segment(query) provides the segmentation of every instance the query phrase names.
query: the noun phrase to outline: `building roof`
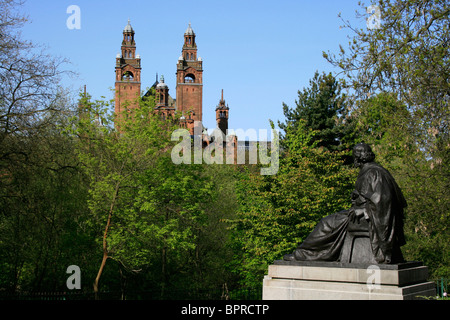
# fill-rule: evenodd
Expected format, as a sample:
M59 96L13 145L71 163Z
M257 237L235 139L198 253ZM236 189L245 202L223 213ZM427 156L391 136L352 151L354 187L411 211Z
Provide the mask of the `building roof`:
M165 76L161 75L160 81L156 86L156 88L166 88L168 87L166 83L165 85L164 78L164 77Z
M189 21L189 25L185 33L185 35L195 35L195 34L191 26L191 24Z
M124 31L125 32L134 32L134 31L130 23L130 19L128 19L128 24L125 26Z

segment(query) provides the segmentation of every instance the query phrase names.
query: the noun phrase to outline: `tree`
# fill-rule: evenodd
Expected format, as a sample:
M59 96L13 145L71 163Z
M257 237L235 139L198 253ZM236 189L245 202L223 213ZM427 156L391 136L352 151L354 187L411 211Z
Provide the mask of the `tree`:
M42 288L59 289L61 277L56 275L64 275L63 269L67 267L65 258L75 254L80 247L65 248L67 239L79 239L74 224L83 220L84 207L81 200L85 190L81 181L73 151L73 141L62 135L62 128L74 110L70 94L59 86L60 76L66 72L61 69L65 60L50 56L40 47L21 38L20 31L27 20L19 11L21 2L12 0L0 0L0 198L0 232L2 236L0 242L0 287L11 291L24 290L38 290Z
M409 204L406 213L405 229L408 242L405 248L407 259L421 259L431 267L433 276L448 276L448 245L441 240L447 238L449 221L449 161L450 140L449 131L450 108L449 63L449 30L448 19L450 11L447 1L436 0L420 1L381 0L372 2L380 11L382 20L377 29L354 28L348 21L344 21L344 26L350 29L353 33L347 48L341 46L338 56L330 53L324 53L324 57L332 64L341 69L343 87L353 91L354 109L352 115L363 129L361 138L373 142L374 148L380 155L379 160L395 176ZM358 17L369 18L365 6L360 4L364 14L358 13Z
M437 277L448 276L448 245L445 240L449 223L449 203L447 194L448 184L448 171L443 164L449 160L439 161L428 158L422 150L418 149L415 140L415 136L410 134L411 130L411 115L406 106L398 100L395 94L381 93L362 102L354 114L357 119L357 127L358 137L371 145L377 157L376 161L388 169L395 177L403 191L408 203L406 214L405 232L407 239L407 244L403 249L406 258L410 260L420 260L430 267L432 276Z
M236 218L230 220L237 252L242 251L235 259L235 267L241 275L243 284L255 287L260 286L261 280L269 264L294 250L298 243L304 240L321 218L344 209L350 207L350 197L355 177L355 170L343 164L343 152L332 152L323 147L318 147L318 141L312 141L318 133L307 127L305 120L299 120L294 127L290 122L286 128L285 144L286 154L280 161L280 167L277 175L269 176L263 176L249 172L243 173L238 185L238 200L239 206Z
M349 28L354 34L345 50L341 45L339 57L331 53L322 53L331 64L341 69L345 78L344 87L353 89L357 98L363 100L378 92L391 92L396 94L398 99L406 105L412 116L411 128L416 137L416 144L430 156L438 157L447 152L449 138L450 86L448 81L450 77L449 60L450 55L448 42L450 38L448 20L450 12L448 2L443 0L411 1L391 0L393 1L371 1L380 11L382 21L377 29L354 28L348 21L344 21L344 27ZM362 3L361 8L364 13L356 16L367 18L372 13L366 13L366 9Z
M87 207L85 201L87 190L83 176L79 170L75 152L75 141L62 133L62 129L69 120L72 106L64 99L60 99L58 108L66 109L66 114L50 115L52 119L31 135L12 135L3 141L2 151L10 156L1 159L2 169L0 177L0 231L1 235L0 248L0 287L10 292L21 291L60 290L65 288L65 269L76 261L84 270L88 270L84 262L90 260L92 242L88 240L89 231L85 229L87 216Z
M27 20L17 12L20 3L13 0L0 0L0 81L2 85L0 89L0 144L11 134L31 134L47 122L52 120L51 115L56 115L58 110L55 102L61 93L61 89L58 84L62 75L70 72L61 69L67 60L53 57L31 42L22 40L19 31ZM3 157L8 155L0 154Z
M100 279L108 259L114 259L122 266L131 270L137 270L146 260L143 252L141 235L147 233L142 223L142 216L134 210L134 202L138 192L141 175L158 161L158 156L163 156L168 145L169 140L162 123L157 116L151 116L151 109L146 105L131 112L126 111L121 115L120 132L109 126L112 120L107 111L110 103L99 100L90 103L90 96L85 96L80 100L81 112L75 133L79 136L78 155L84 172L89 180L89 194L88 205L93 216L92 227L97 230L103 226L103 233L100 239L103 255L97 275L94 282L94 291L98 296ZM129 259L130 250L135 255L133 259Z
M295 128L299 125L300 119L306 121L306 126L316 131L316 135L311 139L311 143L317 142L317 147L324 147L331 151L349 148L349 144L351 130L346 116L347 104L345 94L341 94L341 86L337 80L330 74L319 74L317 70L310 82L310 86L302 91L298 91L298 101L295 101L296 107L291 109L283 102L283 111L287 121L283 123L279 122L279 126L282 130L286 130L290 123L293 127L295 133Z
M392 170L395 163L401 162L401 159L415 151L414 140L409 133L411 130L411 116L405 104L398 100L395 94L391 93L380 93L362 101L357 101L358 107L352 112L353 121L355 124L355 134L358 140L370 144L377 157L377 161L388 166Z
M92 227L97 230L103 230L101 237L102 259L94 284L94 291L98 296L100 280L108 261L115 261L123 274L136 275L145 271L147 281L155 288L160 290L159 298L166 298L166 291L177 284L187 287L185 283L187 279L183 276L189 270L190 278L196 277L199 281L188 286L197 287L204 282L199 276L205 272L204 268L211 262L203 260L201 255L212 249L202 250L208 242L214 243L214 236L210 239L205 238L205 233L212 234L207 223L216 223L221 215L219 210L212 210L211 205L218 196L216 192L217 184L205 171L201 165L177 165L172 162L171 151L174 145L170 138L176 124L170 119L163 120L154 110L154 100L139 101L140 107L123 113L116 118L120 118L120 132L110 127L106 115L108 104L103 101L89 102L89 97L85 97L80 104L85 113L81 115L78 124L77 134L80 138L78 153L84 173L89 180L89 195L88 202L92 217Z

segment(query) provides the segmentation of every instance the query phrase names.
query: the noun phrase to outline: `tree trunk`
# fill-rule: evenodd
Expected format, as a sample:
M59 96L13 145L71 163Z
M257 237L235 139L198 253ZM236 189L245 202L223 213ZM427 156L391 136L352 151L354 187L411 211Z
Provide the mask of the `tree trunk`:
M161 291L161 299L165 299L166 282L167 278L166 272L167 256L167 244L166 246L168 236L165 234L163 237L163 243L161 259L162 259L161 276L162 274ZM166 223L169 219L169 215L167 211L165 214L165 219Z
M162 250L162 257L161 255L162 260L161 273L162 277L161 286L161 294L160 298L163 300L165 299L166 275L166 262L167 256L166 258L167 252L167 248L165 244L165 243L164 244ZM164 243L166 238L166 236L165 235L164 238Z
M122 269L123 269L123 264L119 261L118 260L118 264L120 276L121 292L121 300L126 300L126 294L127 278Z
M95 296L95 300L99 300L98 287L100 278L102 273L108 257L108 253L104 251L103 256L102 262L99 270L93 285L94 292Z
M98 290L99 288L99 281L107 260L108 259L107 238L108 233L110 225L111 225L111 220L115 205L117 197L119 192L120 182L117 182L111 203L108 215L108 217L103 237L103 259L96 278L94 282L93 287L96 301L97 300L99 300Z

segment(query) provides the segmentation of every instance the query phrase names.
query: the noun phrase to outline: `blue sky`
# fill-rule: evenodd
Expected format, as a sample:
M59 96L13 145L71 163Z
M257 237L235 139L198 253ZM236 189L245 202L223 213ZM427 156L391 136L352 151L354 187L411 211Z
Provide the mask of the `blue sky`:
M88 91L94 98L113 98L115 57L120 50L123 29L129 18L136 33L135 38L138 52L142 59L142 91L154 83L156 73L163 75L170 89L170 94L175 97L175 79L176 65L183 43L183 35L190 21L195 32L199 55L203 60L203 118L204 126L210 129L215 128L215 108L220 99L221 89L230 108L229 129L270 129L269 120L283 120L282 102L294 107L297 96L297 91L307 86L315 71L337 72L322 56L322 51L338 52L339 44L346 46L348 30L339 28L342 22L338 17L339 11L345 19L354 20L357 1L305 0L281 0L277 1L255 0L206 1L202 0L136 0L132 1L102 0L27 0L23 8L30 21L23 31L24 38L46 45L50 53L69 59L73 63L69 67L78 73L80 77L65 80L66 85L78 92L86 83ZM66 22L70 15L66 12L69 5L78 5L81 11L81 29L67 29Z

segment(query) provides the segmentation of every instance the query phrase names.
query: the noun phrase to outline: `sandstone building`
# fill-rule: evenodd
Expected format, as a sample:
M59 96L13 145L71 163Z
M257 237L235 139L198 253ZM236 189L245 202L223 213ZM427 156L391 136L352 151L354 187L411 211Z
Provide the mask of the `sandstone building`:
M203 123L203 61L198 55L196 36L190 24L184 34L184 41L181 53L176 63L176 97L172 98L169 93L169 89L162 76L156 80L151 89L141 97L141 57L136 52L135 32L131 25L129 20L123 31L123 38L120 53L116 55L115 104L115 111L118 116L124 111L138 107L138 99L155 99L156 109L163 117L170 117L176 112L181 113L180 126L188 129L193 136L195 123ZM225 103L222 89L222 96L216 109L216 117L217 127L226 135L228 127L229 108ZM203 132L203 125L199 130Z

